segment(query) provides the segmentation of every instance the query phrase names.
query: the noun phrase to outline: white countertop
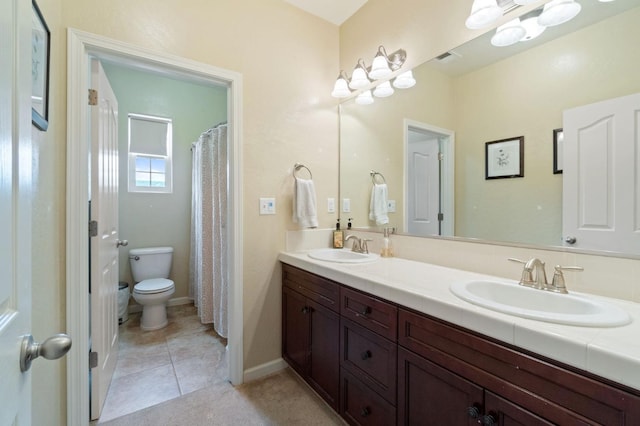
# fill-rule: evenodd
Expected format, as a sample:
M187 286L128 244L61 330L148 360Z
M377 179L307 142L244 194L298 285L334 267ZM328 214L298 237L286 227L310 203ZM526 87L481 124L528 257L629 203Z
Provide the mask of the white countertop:
M282 252L279 257L280 261L385 299L502 341L531 351L639 390L640 386L640 304L621 300L592 295L588 297L605 300L626 310L634 320L628 325L610 328L569 326L527 319L500 313L471 304L458 298L450 292L449 285L455 282L489 278L501 281L506 279L419 262L396 258L381 258L372 263L350 264L326 262L310 258L306 252Z

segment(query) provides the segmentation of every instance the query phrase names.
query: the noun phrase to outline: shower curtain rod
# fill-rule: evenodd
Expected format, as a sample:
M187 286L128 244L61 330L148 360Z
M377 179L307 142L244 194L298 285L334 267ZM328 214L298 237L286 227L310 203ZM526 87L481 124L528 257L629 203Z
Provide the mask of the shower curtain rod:
M205 131L201 133L201 136L211 131L223 125L225 125L229 123L227 121L223 121L211 127ZM190 150L193 151L193 148L196 142L194 140L191 145Z

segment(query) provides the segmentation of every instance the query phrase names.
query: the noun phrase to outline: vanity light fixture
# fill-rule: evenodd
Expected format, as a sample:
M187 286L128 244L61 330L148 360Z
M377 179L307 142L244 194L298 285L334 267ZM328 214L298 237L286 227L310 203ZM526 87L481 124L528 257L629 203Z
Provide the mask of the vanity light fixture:
M559 25L573 19L581 10L581 5L573 0L551 0L550 2L545 4L542 12L538 19L538 23L546 27Z
M416 81L411 70L409 70L399 75L394 79L392 84L396 88L401 89L405 89L413 87L416 83Z
M390 81L386 81L376 86L373 92L373 95L380 98L385 97L391 96L394 92L394 90L391 86L391 85Z
M366 90L358 95L355 100L355 102L359 105L369 105L373 103L374 99L372 95L371 90Z
M387 77L402 67L406 60L406 54L405 50L399 49L388 55L384 46L380 45L372 64L371 67L367 67L362 59L359 59L354 69L351 79L341 70L332 90L331 95L337 98L345 98L351 95L352 91L360 90L370 86L373 81ZM408 75L404 73L396 77L394 81L394 87L399 88L409 88L416 84L411 72ZM380 97L389 96L394 93L390 83L386 82L387 84L382 88L377 89L376 96ZM372 96L370 103L367 97L362 104L368 104L373 102Z
M525 28L521 23L519 18L516 18L498 27L495 34L491 39L491 44L498 47L510 46L517 43L524 38L527 32Z
M348 86L348 78L343 70L341 71L335 83L333 91L331 92L331 96L338 98L343 98L347 97L352 93Z
M503 14L503 9L497 4L497 0L474 0L470 16L467 19L465 23L466 27L470 29L481 29L489 26L498 20Z
M514 0L514 3L518 5L526 5L534 2L538 0Z
M519 41L528 41L534 39L543 33L546 29L546 27L539 24L538 22L538 18L540 11L533 11L538 12L529 16L529 14L525 15L521 21L521 25L525 28L526 32L525 36Z

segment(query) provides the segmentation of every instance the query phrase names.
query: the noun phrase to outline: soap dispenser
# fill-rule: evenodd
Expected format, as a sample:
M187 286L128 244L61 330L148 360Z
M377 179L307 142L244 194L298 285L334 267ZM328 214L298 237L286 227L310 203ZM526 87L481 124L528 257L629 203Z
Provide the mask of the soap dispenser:
M381 257L393 257L393 251L391 243L390 234L394 232L394 228L385 227L383 231L383 241L381 253Z
M333 232L333 247L336 248L343 248L344 244L344 235L342 230L340 230L340 219L338 219L336 224L336 228Z

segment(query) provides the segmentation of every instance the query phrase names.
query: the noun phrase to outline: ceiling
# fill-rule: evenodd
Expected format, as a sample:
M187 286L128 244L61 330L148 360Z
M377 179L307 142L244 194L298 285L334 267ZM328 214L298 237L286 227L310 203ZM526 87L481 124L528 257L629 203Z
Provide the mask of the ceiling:
M344 22L369 0L283 0L286 2L307 12L317 16L338 26Z

